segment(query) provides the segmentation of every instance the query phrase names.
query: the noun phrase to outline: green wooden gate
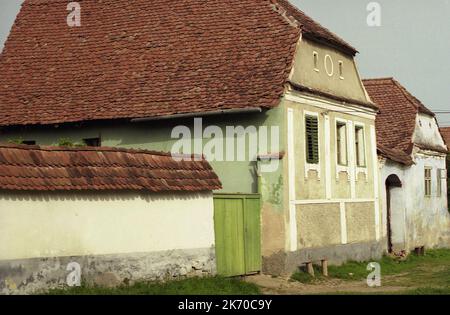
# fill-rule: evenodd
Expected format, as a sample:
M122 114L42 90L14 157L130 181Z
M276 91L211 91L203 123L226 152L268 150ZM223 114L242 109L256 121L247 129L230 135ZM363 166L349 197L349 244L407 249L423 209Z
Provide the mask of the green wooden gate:
M260 195L214 195L214 205L215 211L214 215L216 252L217 268L218 274L225 276L233 276L250 274L259 272L261 269L261 249L260 244L261 240L260 223Z

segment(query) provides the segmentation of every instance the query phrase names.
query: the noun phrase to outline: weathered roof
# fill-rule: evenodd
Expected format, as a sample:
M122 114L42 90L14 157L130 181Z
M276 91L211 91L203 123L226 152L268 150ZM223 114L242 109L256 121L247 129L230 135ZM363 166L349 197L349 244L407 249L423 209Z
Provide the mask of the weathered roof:
M345 52L352 55L356 55L358 51L348 43L338 36L312 19L303 12L293 5L287 0L276 0L286 11L287 15L292 17L301 23L302 27L302 32L305 37L331 45L335 46L336 48Z
M443 127L439 129L441 130L440 131L442 136L447 146L450 148L450 127Z
M401 150L396 149L392 149L381 146L383 145L378 145L378 146L377 150L379 155L383 157L391 160L395 162L409 166L414 164L414 162L410 154L408 154Z
M139 150L131 150L115 148L90 148L46 147L19 145L0 144L0 190L29 191L40 191L131 190L156 192L175 191L207 191L221 189L221 184L218 178L207 161L203 159L197 160L191 159L183 161L175 161L170 154Z
M81 0L81 27L68 27L66 23L68 12L66 8L67 0L25 0L0 57L0 126L50 124L96 120L141 118L242 108L271 108L278 105L293 62L295 50L301 31L299 25L303 25L306 36L354 53L354 49L284 0L242 0L238 1L216 0L199 1L195 0L172 1L162 0L107 0L101 1Z
M392 78L383 78L379 79L373 79L363 80L366 89L373 102L379 106L379 113L376 119L376 124L378 147L385 151L392 148L394 152L403 152L409 155L412 151L413 145L413 136L416 124L416 118L418 113L423 113L433 117L436 115L431 111L416 98L412 95L398 82ZM397 159L404 159L400 155Z

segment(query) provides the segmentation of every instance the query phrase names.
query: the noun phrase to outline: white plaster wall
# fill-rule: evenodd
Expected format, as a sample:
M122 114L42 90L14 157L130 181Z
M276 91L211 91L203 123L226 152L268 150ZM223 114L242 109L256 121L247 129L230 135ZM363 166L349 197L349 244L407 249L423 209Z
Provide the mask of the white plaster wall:
M419 153L415 155L415 163L406 173L406 180L415 184L410 187L408 192L410 205L407 209L408 229L408 239L410 248L426 245L431 246L436 246L443 242L450 246L449 240L450 224L450 215L447 208L447 187L446 180L442 180L442 194L439 198L437 191L438 187L437 180L437 169L446 169L446 163L445 156L430 156ZM425 181L424 167L432 167L432 197L425 197ZM443 238L446 240L439 240Z
M80 193L24 194L0 193L0 260L49 257L93 255L150 252L178 249L186 249L209 248L214 245L213 201L212 193L187 194L182 193L160 194L116 193Z
M446 147L445 143L440 133L439 128L437 122L435 118L431 116L423 114L418 114L416 120L416 124L415 131L413 137L413 143L420 144L428 144L445 149Z
M437 181L437 169L446 169L445 157L427 155L425 154L416 153L414 159L416 164L410 167L406 167L388 160L382 167L381 174L382 191L381 189L383 224L383 235L387 236L387 209L386 192L384 184L388 176L392 174L396 174L402 182L403 188L395 188L391 190L392 198L391 210L392 214L392 222L393 242L397 249L400 245L404 249L412 249L419 246L433 247L440 246L446 246L450 247L450 215L447 209L447 188L446 181L442 179L442 194L440 198L437 193L438 186ZM424 170L425 166L432 168L432 197L425 197Z

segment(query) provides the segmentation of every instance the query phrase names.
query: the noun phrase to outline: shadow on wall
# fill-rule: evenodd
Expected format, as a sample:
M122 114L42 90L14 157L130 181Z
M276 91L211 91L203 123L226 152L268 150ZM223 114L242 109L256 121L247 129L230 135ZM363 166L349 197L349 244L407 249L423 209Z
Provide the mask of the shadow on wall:
M47 201L101 201L130 201L138 198L144 200L148 203L158 201L165 201L182 200L187 201L194 200L205 197L210 192L163 192L159 193L126 191L115 192L107 191L86 191L80 192L51 191L47 192L25 192L3 193L0 196L1 199L11 201Z

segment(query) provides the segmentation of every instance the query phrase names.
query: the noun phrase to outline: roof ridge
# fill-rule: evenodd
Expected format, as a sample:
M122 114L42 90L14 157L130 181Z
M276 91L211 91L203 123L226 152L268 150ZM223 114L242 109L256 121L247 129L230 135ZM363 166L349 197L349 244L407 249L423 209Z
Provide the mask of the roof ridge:
M290 17L291 16L302 26L302 30L307 34L311 33L332 44L346 50L354 55L359 51L351 45L346 41L326 27L312 18L303 11L293 4L288 0L269 0L272 2L277 4L287 11L292 10ZM308 30L308 28L300 19L305 19L309 23L316 25L320 29L321 29L330 36L333 38L327 38L326 34L321 34L318 31ZM292 13L296 13L301 15L301 18L292 15Z
M377 78L366 78L361 80L364 82L368 82L368 83L381 81L385 81L392 80L390 81L396 80L392 77L381 77Z
M289 15L287 14L287 10L280 4L279 4L277 0L268 0L274 7L275 12L276 12L280 15L287 20L288 23L295 27L302 28L302 24L296 19L291 15Z
M393 83L399 88L411 104L416 108L417 112L418 113L422 112L430 115L434 117L435 117L435 114L430 110L417 98L412 94L401 84L397 81L398 80L393 79ZM422 109L423 111L420 110Z
M160 156L171 157L174 155L169 152L158 151L142 149L134 149L118 147L109 147L105 146L101 147L96 147L82 146L78 147L58 146L44 146L36 145L14 144L10 144L0 143L0 149L14 149L30 151L33 150L37 151L56 152L109 152L124 153L143 154ZM196 154L176 154L176 156L183 157L189 157L193 158L202 156L202 160L206 158L202 155Z
M362 80L365 85L383 85L392 84L398 88L412 106L413 106L417 113L421 112L435 117L435 114L429 109L416 97L412 94L398 81L393 77L386 77L384 78L380 78L364 79Z

